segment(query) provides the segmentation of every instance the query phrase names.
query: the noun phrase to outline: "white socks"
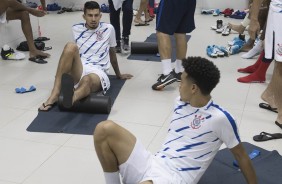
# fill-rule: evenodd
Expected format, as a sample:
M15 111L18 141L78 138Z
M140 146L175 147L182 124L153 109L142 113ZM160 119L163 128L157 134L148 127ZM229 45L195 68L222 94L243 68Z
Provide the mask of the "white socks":
M164 75L168 75L172 70L171 61L171 59L163 59L165 60L161 60L162 64L162 69L164 70L162 70Z
M184 71L184 69L182 65L182 60L176 59L175 64L175 73L179 73Z
M104 172L105 180L106 180L106 184L121 184L120 181L119 172Z
M250 13L247 13L244 19L241 23L242 26L246 28L250 23L249 14Z
M172 70L171 61L171 59L163 59L165 60L161 60L162 64L163 73L164 75L168 75ZM184 70L183 66L182 65L182 60L178 59L176 59L175 64L175 73L183 72Z
M263 49L262 45L262 41L260 40L255 44L257 45L254 45L252 49L248 52L242 55L241 57L245 59L250 59L257 55L259 55Z

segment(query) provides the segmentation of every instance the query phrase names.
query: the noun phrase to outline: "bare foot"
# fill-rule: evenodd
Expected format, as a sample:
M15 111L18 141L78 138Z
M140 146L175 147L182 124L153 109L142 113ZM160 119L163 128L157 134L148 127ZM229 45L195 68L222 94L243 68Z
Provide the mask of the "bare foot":
M145 24L145 22L143 20L135 18L134 21L135 23L140 24Z
M228 22L229 27L234 31L238 32L239 34L243 34L244 30L245 32L245 27L240 24L241 25L237 25L229 23Z
M46 57L50 57L50 54L49 53L45 53L39 50L34 50L36 51L30 51L30 55L29 53L30 57L42 56Z
M46 12L41 10L31 9L30 8L29 13L37 17L42 17L46 15Z

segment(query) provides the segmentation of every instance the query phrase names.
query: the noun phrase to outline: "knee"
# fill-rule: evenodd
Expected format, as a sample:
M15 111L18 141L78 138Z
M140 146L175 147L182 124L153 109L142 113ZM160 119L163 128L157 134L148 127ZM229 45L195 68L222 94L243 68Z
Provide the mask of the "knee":
M29 13L26 11L22 11L21 14L20 18L21 17L20 19L23 21L30 21Z
M98 124L95 129L93 134L95 142L97 142L101 141L105 139L110 135L111 135L111 133L114 129L116 125L113 121L107 120L105 121L103 121Z
M65 45L64 50L66 52L73 53L79 50L78 49L78 48L76 44L72 42L69 42Z

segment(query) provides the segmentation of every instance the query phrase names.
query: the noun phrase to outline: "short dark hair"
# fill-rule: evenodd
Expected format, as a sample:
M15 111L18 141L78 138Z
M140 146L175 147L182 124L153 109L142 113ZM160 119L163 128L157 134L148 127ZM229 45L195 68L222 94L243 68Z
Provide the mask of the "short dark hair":
M84 5L84 14L86 14L86 10L88 9L92 10L95 9L99 9L100 12L100 5L95 1L87 1Z
M183 59L182 65L183 65L185 71L188 75L188 77L187 78L191 80L198 86L201 91L203 95L209 95L218 83L220 78L220 72L218 68L212 62L207 59L199 57L188 57L187 59Z

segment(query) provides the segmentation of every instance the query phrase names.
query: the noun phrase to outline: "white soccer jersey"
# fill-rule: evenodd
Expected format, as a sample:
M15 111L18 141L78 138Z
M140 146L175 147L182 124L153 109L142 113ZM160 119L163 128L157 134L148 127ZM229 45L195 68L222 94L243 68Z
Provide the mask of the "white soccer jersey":
M271 7L273 11L277 12L282 13L282 0L272 0L270 6Z
M216 154L223 142L227 145L228 148L232 148L239 144L240 140L236 124L234 118L227 112L210 100L207 105L201 108L194 108L188 103L181 101L179 96L176 101L176 105L169 128L167 136L160 151L155 156L159 159L163 159L171 169L177 172L187 184L196 184L207 168Z
M86 27L85 23L75 24L72 28L74 40L76 43L78 47L81 60L83 65L87 64L90 65L94 65L100 67L105 71L109 70L110 64L109 49L116 46L116 42L115 33L113 26L110 24L102 22L100 22L98 26L95 30L91 30Z

